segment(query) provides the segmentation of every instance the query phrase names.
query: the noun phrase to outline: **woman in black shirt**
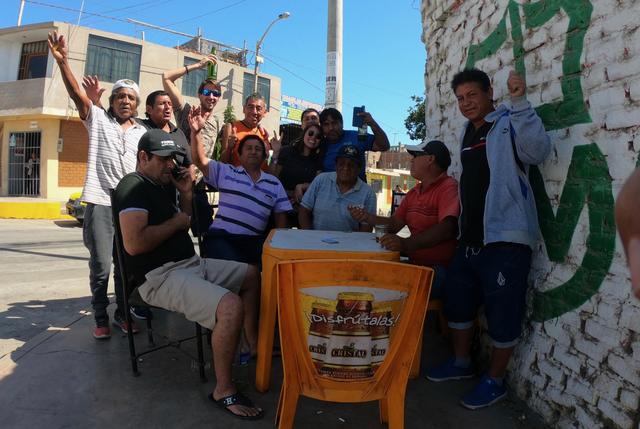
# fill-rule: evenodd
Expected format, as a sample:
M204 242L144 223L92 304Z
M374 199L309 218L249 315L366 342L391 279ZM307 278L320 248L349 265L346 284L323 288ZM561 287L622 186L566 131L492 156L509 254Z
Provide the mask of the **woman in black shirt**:
M301 200L304 193L316 175L322 171L322 166L323 152L321 143L322 139L322 130L318 124L311 124L304 129L302 138L296 141L290 146L282 147L277 153L274 146L274 152L271 159L270 169L271 173L277 176L280 180L295 209Z

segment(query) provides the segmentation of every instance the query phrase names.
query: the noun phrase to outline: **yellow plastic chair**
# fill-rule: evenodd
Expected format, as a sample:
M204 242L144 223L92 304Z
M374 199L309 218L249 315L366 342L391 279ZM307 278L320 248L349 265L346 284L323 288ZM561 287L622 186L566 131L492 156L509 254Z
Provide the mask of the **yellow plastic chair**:
M277 428L289 428L293 426L297 402L300 395L326 401L355 403L379 400L381 422L388 422L390 428L404 428L404 401L408 377L417 348L423 324L432 281L433 271L429 268L392 262L342 259L338 260L305 260L280 262L277 267L277 301L284 377L276 417Z

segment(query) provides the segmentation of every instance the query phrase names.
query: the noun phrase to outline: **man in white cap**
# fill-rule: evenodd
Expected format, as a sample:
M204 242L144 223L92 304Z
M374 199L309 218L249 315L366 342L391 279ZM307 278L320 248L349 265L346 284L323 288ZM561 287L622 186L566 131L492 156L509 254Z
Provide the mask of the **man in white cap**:
M92 304L96 325L92 335L97 339L110 338L107 289L112 260L114 231L110 199L110 190L115 188L122 177L136 170L136 157L138 142L146 130L134 120L140 100L138 85L134 81L127 79L118 80L113 86L109 101L108 111L94 105L80 87L71 70L68 59L68 49L65 37L54 32L48 35L48 44L52 55L60 68L62 79L70 97L74 102L80 117L88 132L89 140L87 170L82 198L87 204L83 227L83 240L89 251L90 285L92 296ZM116 262L114 280L117 306L114 316L114 325L126 333L129 329L124 316L123 294L118 267ZM131 328L135 333L138 329L133 325Z

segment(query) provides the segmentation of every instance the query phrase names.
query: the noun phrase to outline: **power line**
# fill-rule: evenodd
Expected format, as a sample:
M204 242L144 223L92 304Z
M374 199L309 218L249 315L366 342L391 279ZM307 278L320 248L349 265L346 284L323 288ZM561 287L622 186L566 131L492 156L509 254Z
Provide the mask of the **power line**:
M25 2L36 5L53 8L59 9L71 12L82 12L83 15L89 15L120 22L127 23L127 21L123 19L111 16L95 13L83 11L79 9L71 8L63 6L45 3L33 0L25 0Z
M204 13L202 13L196 16L180 21L170 24L165 25L169 27L199 19L206 16L211 15L216 13L230 8L245 2L248 0L241 0L234 3L221 8Z

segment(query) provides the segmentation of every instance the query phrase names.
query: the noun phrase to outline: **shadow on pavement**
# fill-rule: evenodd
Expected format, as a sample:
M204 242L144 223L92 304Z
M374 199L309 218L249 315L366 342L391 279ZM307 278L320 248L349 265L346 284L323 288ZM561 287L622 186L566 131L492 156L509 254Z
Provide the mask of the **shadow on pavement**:
M3 427L30 428L46 423L50 428L73 427L179 427L272 428L283 374L279 358L274 358L271 390L261 395L253 387L255 366L251 364L249 373L239 377L248 396L266 410L265 419L255 422L245 422L234 418L208 401L207 394L215 387L211 367L207 369L208 383L200 382L196 363L178 350L169 348L145 356L139 363L141 375L133 378L128 357L127 336L113 331L110 340L95 341L90 334L93 324L92 316L81 316L61 330L43 333L0 361L0 413ZM521 402L509 399L488 409L477 411L467 411L458 405L459 397L472 387L475 380L435 384L419 378L409 381L406 398L405 428L540 428L544 426ZM353 427L360 428L385 428L378 422L378 403L352 404L326 403L301 397L297 409L295 427L324 429ZM154 315L154 329L156 335L177 338L192 332L194 326L179 315L158 310ZM435 320L429 319L425 335L422 366L438 363L448 355L448 345L435 331ZM25 315L40 308L31 306L68 305L71 314L77 314L75 300L51 304L47 301L13 304L12 309L1 314L3 324L13 316ZM135 344L142 350L146 347L146 336L142 327ZM182 346L195 356L195 342L189 342ZM205 356L210 363L211 349L205 351Z

